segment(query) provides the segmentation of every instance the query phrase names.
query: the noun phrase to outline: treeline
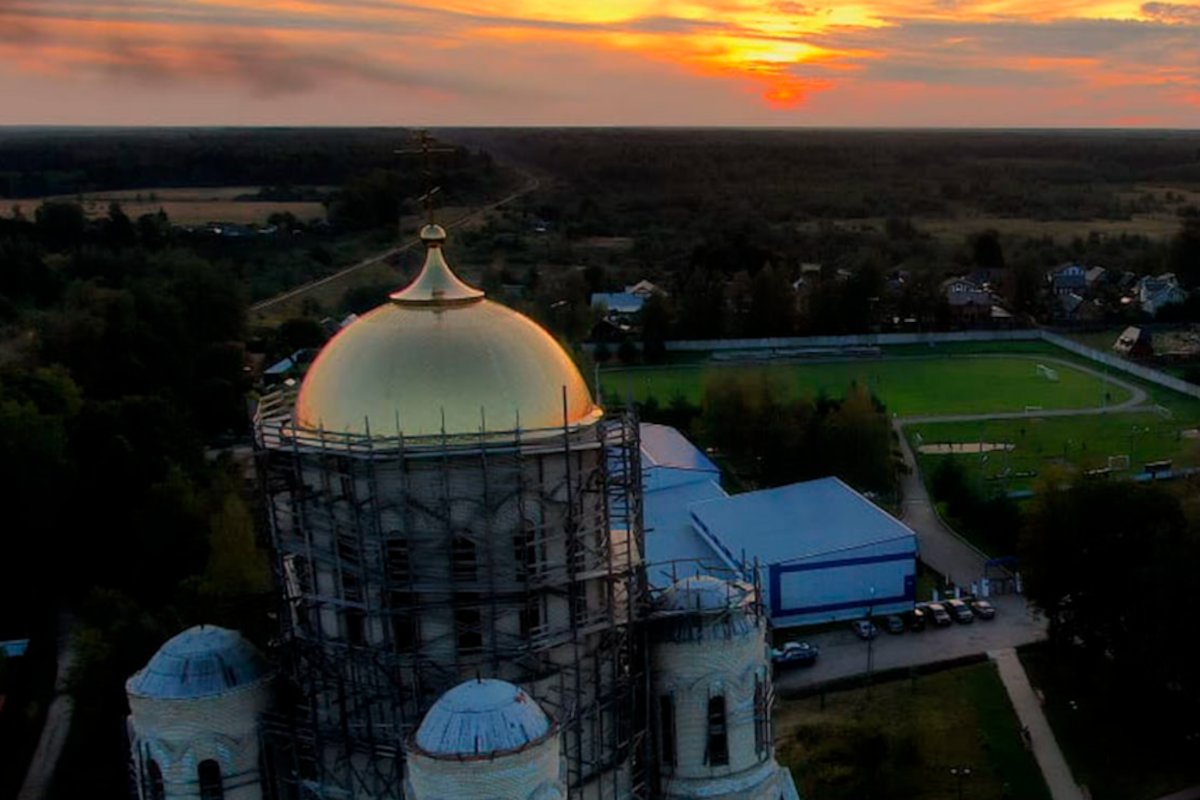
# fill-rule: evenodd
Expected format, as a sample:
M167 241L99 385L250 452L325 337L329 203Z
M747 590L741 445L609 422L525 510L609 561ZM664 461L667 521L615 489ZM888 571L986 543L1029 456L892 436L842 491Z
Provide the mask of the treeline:
M851 382L844 397L789 398L789 393L778 377L767 371L747 371L739 376L716 374L705 381L701 405L696 406L679 396L662 403L652 396L639 404L640 418L677 427L719 458L735 489L766 488L831 476L838 477L857 489L892 500L896 495L898 471L903 468L894 450L894 439L884 405L862 385Z
M577 227L581 235L627 235L628 228L652 218L664 229L701 228L722 219L740 219L749 214L768 223L836 218L955 216L960 209L987 215L1073 220L1123 218L1133 210L1119 188L1140 182L1177 184L1200 182L1200 134L1181 133L747 130L655 130L542 129L536 130L449 130L447 138L530 163L566 180L561 203L547 204L548 219Z
M5 487L4 537L0 538L0 561L10 568L0 586L0 627L53 642L53 618L58 609L70 610L78 622L74 635L76 661L70 682L77 709L55 796L119 795L127 779L119 732L124 709L123 682L166 638L188 624L225 621L253 629L266 613L246 613L268 587L269 571L256 543L254 499L247 494L241 466L204 457L204 443L246 430L245 297L229 263L208 260L174 243L168 221L158 214L131 221L115 206L106 219L86 224L78 205L49 203L31 219L0 220L0 483Z
M446 138L504 155L552 176L527 203L470 235L468 263L484 265L498 284L521 284L529 311L567 338L587 338L595 321L589 314L589 292L614 291L647 278L668 291L664 312L666 338L856 333L893 330L949 329L965 324L951 313L940 282L950 275L979 272L1020 324L1031 317L1049 323L1060 309L1046 293L1045 272L1070 261L1140 275L1176 271L1188 285L1200 284L1192 228L1200 210L1185 191L1162 187L1187 187L1200 179L1200 135L1191 133L733 131L582 130L452 130ZM1090 233L1088 221L1126 220L1143 213L1176 215L1181 233L1170 242L1135 233ZM981 216L1079 222L1079 235L1059 238L1003 233L969 222ZM925 219L961 220L959 236L934 235Z
M0 197L19 198L65 195L116 189L210 186L342 186L355 178L380 170L419 174L422 167L421 155L396 155L396 149L417 149L407 129L174 129L0 130ZM484 185L492 163L489 155L460 149L451 154L437 154L438 171L462 172L461 190L470 190L469 180Z

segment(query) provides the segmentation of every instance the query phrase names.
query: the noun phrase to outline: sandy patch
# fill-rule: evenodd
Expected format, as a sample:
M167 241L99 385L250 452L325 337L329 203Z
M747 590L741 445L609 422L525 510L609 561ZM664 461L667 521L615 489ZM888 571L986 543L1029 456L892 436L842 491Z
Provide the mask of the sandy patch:
M1015 450L1015 444L1009 443L992 443L965 442L959 443L924 444L918 448L920 453L925 454L978 454L1006 450L1010 451Z

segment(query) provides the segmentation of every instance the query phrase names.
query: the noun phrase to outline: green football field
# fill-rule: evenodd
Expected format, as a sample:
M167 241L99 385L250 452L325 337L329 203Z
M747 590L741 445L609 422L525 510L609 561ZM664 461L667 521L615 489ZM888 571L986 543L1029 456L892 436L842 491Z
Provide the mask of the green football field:
M652 396L665 406L677 395L700 404L706 381L727 375L746 376L755 372L766 372L787 398L815 397L822 391L832 397L843 396L851 381L868 386L886 404L888 411L902 416L962 414L1019 411L1033 405L1044 409L1087 408L1107 404L1117 404L1129 399L1129 391L1056 361L1046 364L1057 371L1057 382L1038 373L1037 365L1047 360L1036 357L959 357L947 358L912 358L811 364L715 365L617 369L600 372L604 397L644 401Z
M1109 456L1129 456L1130 471L1139 472L1147 461L1171 460L1175 468L1200 466L1200 439L1196 439L1197 418L1163 417L1152 411L1093 416L1075 416L960 423L949 422L910 425L904 429L925 475L929 476L944 459L953 459L963 466L970 480L985 488L1006 488L1010 491L1030 489L1047 468L1059 464L1079 471L1109 467ZM921 454L918 447L952 443L975 443L1014 444L1010 452L995 451L986 454ZM1002 477L1006 466L1010 471L1008 481Z

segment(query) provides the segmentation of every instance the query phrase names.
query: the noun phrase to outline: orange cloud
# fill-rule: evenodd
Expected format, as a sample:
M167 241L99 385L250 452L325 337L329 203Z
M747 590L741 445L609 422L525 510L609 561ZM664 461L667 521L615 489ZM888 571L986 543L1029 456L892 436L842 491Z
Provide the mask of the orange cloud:
M1188 91L1200 90L1200 8L1190 3L1068 0L861 0L837 6L783 0L440 0L257 0L0 0L0 80L18 81L22 75L68 82L126 80L224 87L229 96L304 95L335 87L388 85L464 103L506 94L520 110L555 96L566 114L569 104L613 73L628 84L604 95L620 99L680 80L749 120L814 121L797 113L844 107L813 99L885 97L900 91L954 108L985 90L1009 98L1045 90L1041 115L1060 107L1095 108L1097 120L1153 118L1157 112L1194 107ZM871 98L861 112L895 115L874 120L879 124L904 124L905 104L880 104ZM1013 124L1044 124L1044 119L1012 117ZM653 108L665 105L649 101L620 107ZM686 124L689 108L671 101ZM1130 113L1113 109L1124 102Z

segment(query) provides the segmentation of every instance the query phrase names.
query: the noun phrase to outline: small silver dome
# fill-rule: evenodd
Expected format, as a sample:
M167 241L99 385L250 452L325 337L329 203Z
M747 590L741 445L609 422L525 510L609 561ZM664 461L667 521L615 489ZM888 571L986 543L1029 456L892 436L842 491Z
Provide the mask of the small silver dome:
M218 695L261 680L271 674L270 666L260 652L238 632L212 625L199 625L186 630L167 641L140 671L127 681L126 690L131 695L153 699L189 699Z
M536 701L521 689L507 682L491 679L481 679L465 682L443 694L429 710L413 738L416 746L424 754L435 757L482 757L517 751L545 737L553 728L552 722Z

